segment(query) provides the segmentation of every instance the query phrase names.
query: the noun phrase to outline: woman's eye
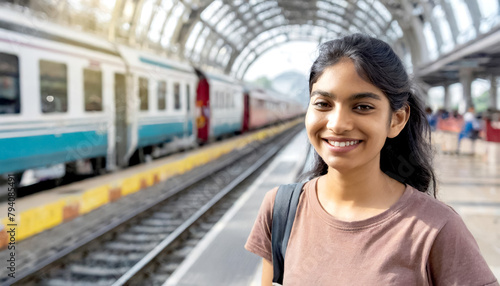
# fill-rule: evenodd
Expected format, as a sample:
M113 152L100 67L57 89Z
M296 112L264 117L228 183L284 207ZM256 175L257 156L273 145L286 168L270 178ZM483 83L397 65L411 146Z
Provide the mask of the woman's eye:
M354 108L357 110L364 111L368 111L373 109L373 107L368 105L359 105Z
M314 105L321 108L325 108L328 107L328 103L324 102L318 102L314 103Z

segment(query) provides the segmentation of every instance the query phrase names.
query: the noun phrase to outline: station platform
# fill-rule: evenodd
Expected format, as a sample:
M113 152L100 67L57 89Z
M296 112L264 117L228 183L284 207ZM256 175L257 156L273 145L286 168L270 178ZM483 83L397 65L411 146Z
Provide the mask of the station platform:
M16 242L26 239L44 231L88 213L109 203L116 201L121 198L145 189L176 176L187 172L198 166L209 163L234 150L240 149L253 142L258 142L282 132L301 123L304 119L299 119L264 129L250 132L220 141L181 153L176 153L167 157L161 158L145 164L135 166L116 172L88 179L28 196L16 199L14 206L15 221L10 221L6 215L9 208L8 200L0 204L0 210L5 210L0 219L0 249L6 247L9 238L6 232L6 226L10 224L16 224Z
M298 175L302 172L308 149L306 131L303 130L284 148L244 194L198 244L179 267L164 284L164 286L207 285L261 285L261 258L245 250L244 245L256 218L258 210L266 192L281 184L293 183Z
M261 258L245 250L244 246L254 222L265 193L279 184L291 183L295 181L297 173L301 171L307 155L307 138L305 132L301 132L295 138L274 160L256 181L204 238L200 242L180 266L163 285L168 286L178 285L182 286L193 285L260 285L262 264ZM500 278L500 164L487 163L482 156L458 155L438 152L434 160L438 183L438 198L454 208L461 216L478 243L484 257L496 277Z

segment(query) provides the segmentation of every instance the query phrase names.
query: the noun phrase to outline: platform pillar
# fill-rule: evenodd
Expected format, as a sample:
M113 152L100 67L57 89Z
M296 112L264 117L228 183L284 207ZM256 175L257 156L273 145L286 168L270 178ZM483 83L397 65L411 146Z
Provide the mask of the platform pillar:
M449 111L451 108L451 98L449 84L445 84L443 87L444 87L444 104L443 102L444 109Z
M495 75L491 75L490 82L489 101L489 107L492 108L497 109L497 78Z
M462 68L459 73L460 79L461 85L462 83L463 93L463 99L465 102L465 110L466 112L469 108L469 107L473 106L471 91L471 86L473 78L473 70L470 68Z

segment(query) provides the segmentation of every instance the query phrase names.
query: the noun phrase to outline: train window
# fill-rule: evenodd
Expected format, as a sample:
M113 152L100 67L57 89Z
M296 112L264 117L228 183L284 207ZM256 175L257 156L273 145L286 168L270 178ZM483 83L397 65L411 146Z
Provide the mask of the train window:
M84 97L85 111L102 111L102 73L103 72L89 69L84 69Z
M148 110L148 79L143 77L139 77L139 92L140 106L140 110Z
M176 110L180 110L181 109L180 94L180 84L178 83L174 83L174 107Z
M67 66L65 64L43 60L40 60L39 64L40 72L40 88L42 112L44 113L67 112L68 101L67 78Z
M166 97L167 89L166 82L164 81L159 81L158 84L157 97L158 95L158 110L165 110L166 108Z
M214 102L214 106L215 108L219 108L219 104L220 100L219 101L220 96L218 91L215 92Z
M14 55L4 53L0 53L0 114L16 114L20 113L20 98L19 75L19 66L18 57Z
M190 87L188 83L186 86L186 93L187 107L187 111L190 111Z

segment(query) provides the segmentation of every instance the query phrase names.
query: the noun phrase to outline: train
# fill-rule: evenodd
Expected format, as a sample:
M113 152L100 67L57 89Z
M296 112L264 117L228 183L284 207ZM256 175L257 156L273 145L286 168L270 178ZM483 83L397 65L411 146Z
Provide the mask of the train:
M55 168L60 175L82 172L104 173L133 165L180 150L190 149L227 136L244 132L303 115L305 111L300 103L273 95L264 89L250 87L227 75L206 72L186 62L167 58L151 51L135 49L123 44L112 43L106 40L48 22L42 22L14 13L3 13L0 22L0 174L17 174L20 180L26 170L39 170L38 178L45 176L43 170Z

